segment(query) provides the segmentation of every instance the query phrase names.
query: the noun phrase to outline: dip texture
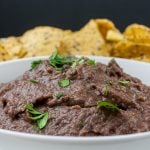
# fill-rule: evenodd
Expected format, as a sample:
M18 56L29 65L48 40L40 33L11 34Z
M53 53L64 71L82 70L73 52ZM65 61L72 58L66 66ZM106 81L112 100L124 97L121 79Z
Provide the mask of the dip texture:
M60 70L49 60L45 60L41 61L35 66L16 79L10 82L0 84L0 128L5 129L22 132L50 135L75 136L96 136L113 135L128 134L149 131L150 129L150 88L142 83L139 79L133 77L123 72L122 68L118 65L116 61L112 60L106 65L99 62L97 63L87 58L82 58L82 61L74 61L71 63L64 63ZM48 119L46 124L42 129L38 129L36 125L36 121L32 119L31 115L26 107L28 104L32 104L35 109L41 112L48 112ZM109 108L103 107L98 107L98 103L106 101L116 106L120 111L113 111ZM78 58L72 57L74 59Z

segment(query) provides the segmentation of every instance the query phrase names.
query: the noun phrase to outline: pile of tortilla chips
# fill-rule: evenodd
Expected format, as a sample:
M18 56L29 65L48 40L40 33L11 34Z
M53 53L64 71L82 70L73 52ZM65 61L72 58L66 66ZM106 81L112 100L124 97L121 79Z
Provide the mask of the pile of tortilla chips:
M92 55L109 56L126 58L139 60L146 61L150 62L150 28L142 25L137 24L133 24L128 26L122 34L115 26L111 20L105 19L92 19L83 27L78 31L64 30L53 27L47 26L36 27L36 28L29 30L19 37L9 37L4 39L0 39L0 61L22 58L27 57L48 55L52 54L52 53L56 47L59 53L63 54Z

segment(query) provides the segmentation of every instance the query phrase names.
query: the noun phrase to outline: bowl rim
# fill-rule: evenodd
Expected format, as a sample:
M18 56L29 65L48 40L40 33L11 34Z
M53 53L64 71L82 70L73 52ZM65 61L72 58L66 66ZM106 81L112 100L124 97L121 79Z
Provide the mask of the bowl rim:
M135 63L145 64L146 65L150 65L150 64L149 62L139 61L141 60L136 60L125 58L115 57L107 56L103 56L89 55L75 55L73 56L80 57L88 57L92 59L100 59L98 58L110 60L113 59L121 61L127 61ZM32 57L20 58L9 60L0 62L0 66L1 65L12 63L23 61L33 60L40 59L46 59L50 57L52 55L46 55L44 56L36 56Z
M89 137L77 136L60 136L48 135L44 135L28 133L21 132L8 130L4 129L0 129L0 135L5 135L11 137L21 138L28 139L44 141L48 141L65 142L73 143L75 142L80 143L84 142L88 143L92 143L103 142L103 143L107 142L130 141L147 138L150 137L150 131L146 132L137 133L121 135L105 136L93 136ZM149 65L150 67L150 63L146 62L143 62L135 60L127 59L123 58L109 57L99 56L81 55L75 55L78 57L85 56L83 57L88 57L94 59L100 59L98 58L109 60L113 58L120 61L120 62L124 61L128 62L127 61L134 63L138 63L145 65ZM12 63L20 62L25 61L30 61L38 59L46 59L50 56L38 56L34 57L24 58L19 59L11 60L3 62L0 63L0 67L3 65L8 65Z
M137 133L122 135L104 136L93 136L89 137L79 136L64 136L46 135L34 134L21 132L8 130L4 129L0 129L0 135L4 135L9 137L13 137L21 139L26 139L40 141L45 141L60 142L77 143L96 143L110 143L123 142L139 140L143 139L150 138L150 131L146 132Z

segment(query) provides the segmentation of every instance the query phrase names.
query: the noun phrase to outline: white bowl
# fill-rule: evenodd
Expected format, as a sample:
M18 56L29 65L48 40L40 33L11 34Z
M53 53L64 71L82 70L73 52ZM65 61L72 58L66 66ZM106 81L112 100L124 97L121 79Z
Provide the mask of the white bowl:
M86 137L75 137L53 136L48 136L22 133L11 131L0 129L0 150L140 150L144 149L145 150L149 150L150 148L150 132L140 133L127 135L111 136ZM10 61L2 63L0 63L0 83L3 82L7 82L14 79L18 76L24 73L24 71L29 70L31 61L38 59L44 59L48 57L36 57L34 58L29 58L18 60ZM142 80L144 84L150 85L150 64L148 63L141 62L130 60L122 59L118 59L116 58L117 61L124 70L126 72ZM88 56L93 59L94 59L103 63L107 63L111 58L101 57L96 57Z

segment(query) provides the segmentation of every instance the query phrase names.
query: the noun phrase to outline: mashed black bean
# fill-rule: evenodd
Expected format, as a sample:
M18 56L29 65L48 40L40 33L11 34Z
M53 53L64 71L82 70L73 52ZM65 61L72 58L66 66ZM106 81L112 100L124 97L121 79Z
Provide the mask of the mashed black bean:
M17 79L7 83L0 84L0 128L5 129L22 132L50 135L84 136L94 136L115 135L126 134L149 131L150 129L150 88L142 83L139 79L133 77L125 73L114 60L110 61L108 65L105 65L101 63L97 63L93 65L87 63L88 59L86 58L84 62L77 64L74 68L69 65L64 65L63 71L59 71L51 65L50 66L49 60L44 60L34 69L26 72ZM43 130L37 130L33 121L29 118L29 114L26 110L26 105L30 103L33 104L36 109L42 111L47 111L49 115L48 123ZM113 112L108 110L97 108L97 103L106 100L117 105L120 110L119 112ZM68 80L69 84L65 87L60 86L59 82L63 80ZM124 85L119 84L119 81L129 81L128 84ZM60 97L57 96L61 93ZM107 91L105 91L107 85ZM35 81L37 82L30 82Z

